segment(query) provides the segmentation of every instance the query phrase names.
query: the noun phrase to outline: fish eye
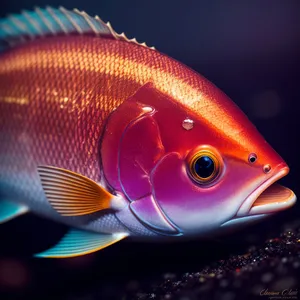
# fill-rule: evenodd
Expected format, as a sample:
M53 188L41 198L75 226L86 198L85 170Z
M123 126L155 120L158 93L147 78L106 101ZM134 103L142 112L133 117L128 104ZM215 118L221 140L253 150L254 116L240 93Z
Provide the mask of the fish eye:
M257 159L257 155L255 153L251 153L248 158L248 160L250 163L254 163Z
M210 183L218 176L220 169L220 164L217 158L214 154L209 151L205 150L204 150L195 154L190 161L189 165L190 169L190 173L192 177L197 183L204 184Z

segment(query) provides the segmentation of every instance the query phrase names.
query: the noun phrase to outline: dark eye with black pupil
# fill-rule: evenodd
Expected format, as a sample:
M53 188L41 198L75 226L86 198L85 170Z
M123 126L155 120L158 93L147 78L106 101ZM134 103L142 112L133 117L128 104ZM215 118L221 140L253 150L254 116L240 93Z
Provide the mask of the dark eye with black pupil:
M215 168L214 161L208 156L202 156L196 160L194 167L195 167L195 171L198 176L202 178L206 178L210 177L213 173Z
M248 159L250 163L254 163L257 159L257 155L255 153L251 153L253 154L250 154Z
M251 159L249 159L251 163L253 163L257 160L256 159L253 155L252 157L249 158Z

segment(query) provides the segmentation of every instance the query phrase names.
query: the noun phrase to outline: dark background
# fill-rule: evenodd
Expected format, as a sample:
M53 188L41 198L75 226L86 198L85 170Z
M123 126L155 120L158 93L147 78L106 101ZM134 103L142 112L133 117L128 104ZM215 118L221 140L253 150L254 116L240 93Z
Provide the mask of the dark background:
M69 9L76 7L92 15L98 14L104 21L110 21L114 29L119 33L124 31L129 38L136 37L138 41L144 42L193 68L213 82L233 99L245 112L269 142L289 164L291 171L281 182L300 194L299 178L300 168L299 149L300 123L300 65L299 61L300 45L300 1L262 1L163 1L87 0L83 1L73 0L3 0L0 5L0 16L4 17L7 13L17 13L22 9L31 9L35 6L50 5L54 7L61 5ZM55 223L29 214L0 226L0 295L1 299L17 298L24 299L89 299L89 291L93 291L93 295L99 299L121 298L122 294L139 284L140 288L150 289L151 283L160 280L162 274L168 272L182 273L193 271L217 259L225 259L229 255L243 252L252 243L259 244L270 235L270 229L280 228L289 221L300 219L299 202L293 208L270 219L229 236L222 237L217 240L197 241L174 244L150 244L122 242L97 253L83 257L63 260L44 260L31 258L31 254L41 251L51 246L66 232L67 228Z

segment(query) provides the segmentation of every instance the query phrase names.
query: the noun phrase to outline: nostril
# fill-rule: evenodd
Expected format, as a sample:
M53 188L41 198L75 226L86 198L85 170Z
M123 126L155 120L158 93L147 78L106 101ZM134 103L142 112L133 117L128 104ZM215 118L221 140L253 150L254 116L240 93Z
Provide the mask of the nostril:
M269 173L271 170L271 165L269 164L267 164L263 166L263 170L265 173Z

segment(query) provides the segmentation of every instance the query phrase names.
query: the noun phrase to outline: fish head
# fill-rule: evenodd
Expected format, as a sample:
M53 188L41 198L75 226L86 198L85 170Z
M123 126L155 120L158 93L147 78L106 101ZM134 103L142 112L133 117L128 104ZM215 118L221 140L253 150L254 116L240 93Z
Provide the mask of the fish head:
M202 143L200 137L197 144L185 153L173 152L168 154L158 163L152 174L153 193L157 202L166 215L184 234L197 234L219 229L221 227L237 227L291 207L296 201L295 195L291 190L275 183L289 173L289 168L280 156L260 137L256 136L253 142L249 143L248 151L239 147L225 138L212 140L208 143L206 137Z
M164 220L184 235L199 235L228 226L235 227L274 213L292 206L296 200L296 196L291 190L276 184L276 181L288 174L289 168L282 158L266 141L246 116L225 94L217 90L214 101L202 100L193 105L182 105L171 96L163 94L149 86L143 88L133 96L127 104L127 115L130 115L128 106L135 107L140 106L140 114L136 114L133 121L124 127L118 143L117 179L121 182L120 187L129 200L136 204L149 194L153 199L148 208L143 205L143 212L135 211L136 216L149 225L154 218L152 205L156 205L154 211L159 212Z
M152 182L155 198L166 215L185 234L198 234L213 230L217 230L221 227L236 227L251 222L292 206L296 200L296 196L291 190L275 183L289 173L289 168L283 159L267 142L243 112L222 92L218 90L214 103L201 106L191 111L185 111L185 115L178 112L176 118L175 107L173 113L169 107L169 114L165 113L165 117L157 115L157 121L161 128L162 142L169 151L159 162L152 174ZM163 128L163 123L168 124L168 134Z

